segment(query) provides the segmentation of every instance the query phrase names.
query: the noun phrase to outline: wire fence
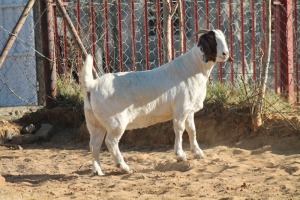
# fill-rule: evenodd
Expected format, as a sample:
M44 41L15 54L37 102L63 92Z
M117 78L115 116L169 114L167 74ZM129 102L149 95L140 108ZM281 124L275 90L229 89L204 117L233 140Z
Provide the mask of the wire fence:
M35 41L34 34L35 24L33 16L33 12L31 12L16 40L4 63L0 69L0 106L8 106L37 104L37 94L38 86L36 69L35 50ZM0 49L2 50L10 36L12 31L20 16L27 2L28 1L7 1L5 0L0 2Z
M219 82L232 88L239 101L246 101L257 95L256 87L261 75L261 67L265 62L265 56L260 54L266 51L266 38L264 37L266 29L266 2L261 0L229 0L225 1L217 0L182 0L182 7L178 8L175 0L168 3L172 9L177 8L172 18L171 29L171 40L172 60L188 50L197 43L198 36L193 34L200 28L219 28L225 33L230 51L235 62L218 64L212 71L210 84L214 84ZM64 5L87 51L93 55L96 68L109 72L150 70L163 64L163 32L163 5L161 0L142 0L138 1L130 0L66 0ZM291 103L300 103L299 90L300 34L300 2L296 0L273 0L272 5L272 43L271 60L269 69L267 93L270 98L266 104L274 112L299 112L295 107L291 108ZM48 12L39 6L35 6L16 41L14 46L4 64L0 69L0 106L39 104L43 103L45 98L44 83L43 58L45 54L42 49L40 33L40 22L45 23L41 17ZM83 59L82 54L78 49L74 39L54 2L51 6L53 10L53 24L47 24L53 29L55 58L53 64L58 77L72 76L78 82L78 71L82 65ZM17 11L11 11L12 3L17 1L1 1L0 34L0 48L4 45L17 21L22 7ZM180 38L180 23L184 24L183 33L184 37ZM27 0L18 0L24 5ZM238 97L242 92L245 97ZM286 104L286 98L290 102ZM228 96L232 96L231 92Z

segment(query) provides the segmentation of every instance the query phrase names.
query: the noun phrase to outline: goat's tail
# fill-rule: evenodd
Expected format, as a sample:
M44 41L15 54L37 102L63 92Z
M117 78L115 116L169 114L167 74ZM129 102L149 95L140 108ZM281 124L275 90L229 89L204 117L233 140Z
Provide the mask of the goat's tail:
M81 71L80 81L82 86L86 92L89 92L90 90L94 85L96 81L95 79L94 81L92 69L93 67L93 57L89 54L88 54L85 61Z

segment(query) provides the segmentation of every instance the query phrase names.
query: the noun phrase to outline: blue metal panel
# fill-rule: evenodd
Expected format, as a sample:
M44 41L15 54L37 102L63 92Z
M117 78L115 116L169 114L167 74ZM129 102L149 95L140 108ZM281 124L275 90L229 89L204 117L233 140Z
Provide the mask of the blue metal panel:
M5 61L0 70L0 107L7 106L33 105L37 105L37 90L36 65L34 39L34 29L33 12L31 11L18 36ZM19 18L28 0L0 0L0 50L2 50Z

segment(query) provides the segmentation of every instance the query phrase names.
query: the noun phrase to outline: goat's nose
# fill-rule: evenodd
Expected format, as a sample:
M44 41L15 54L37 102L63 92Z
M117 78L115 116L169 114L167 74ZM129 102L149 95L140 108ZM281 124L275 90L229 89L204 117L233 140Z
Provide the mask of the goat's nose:
M223 52L222 55L226 56L228 54L225 52Z

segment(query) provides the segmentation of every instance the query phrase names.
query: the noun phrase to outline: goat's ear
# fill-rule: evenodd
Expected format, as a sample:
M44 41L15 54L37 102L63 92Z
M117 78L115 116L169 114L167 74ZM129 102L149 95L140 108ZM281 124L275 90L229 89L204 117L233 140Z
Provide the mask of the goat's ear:
M198 45L197 45L203 53L207 55L211 54L211 49L209 43L205 39L201 37L199 40Z

